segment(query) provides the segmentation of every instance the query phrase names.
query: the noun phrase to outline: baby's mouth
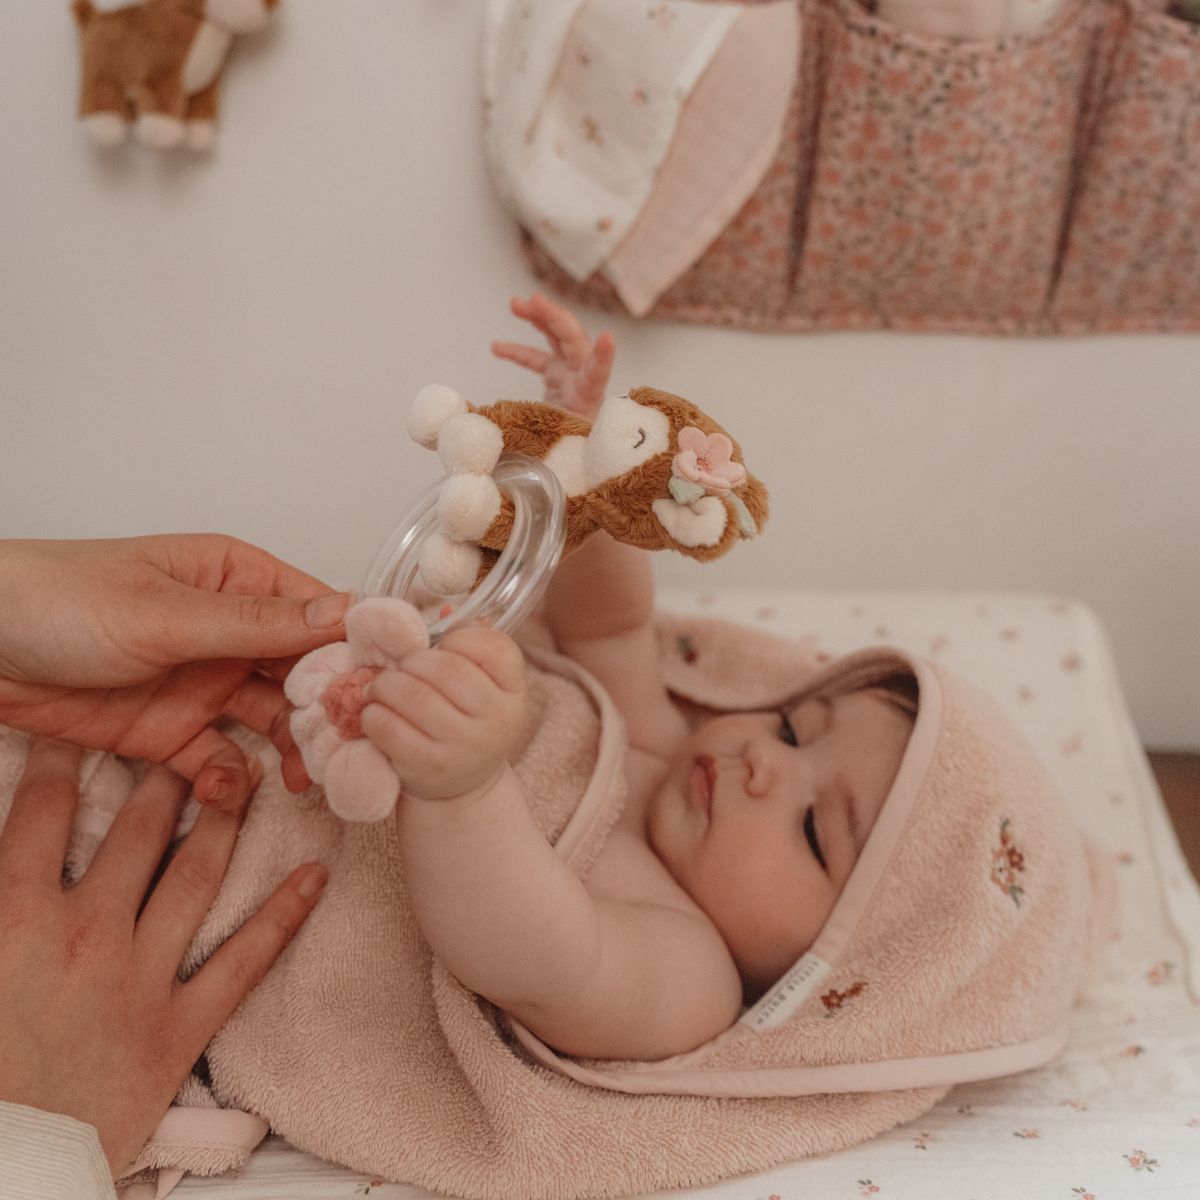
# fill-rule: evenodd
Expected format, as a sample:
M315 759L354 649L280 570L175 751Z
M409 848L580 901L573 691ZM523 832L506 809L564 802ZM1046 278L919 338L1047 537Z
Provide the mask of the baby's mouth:
M705 754L696 757L690 776L688 796L689 804L703 812L706 816L710 816L717 778L717 768L715 759L710 755Z

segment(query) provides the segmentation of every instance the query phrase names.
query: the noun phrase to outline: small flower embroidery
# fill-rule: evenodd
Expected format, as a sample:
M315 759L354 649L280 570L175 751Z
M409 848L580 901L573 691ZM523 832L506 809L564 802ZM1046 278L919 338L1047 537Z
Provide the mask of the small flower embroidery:
M1083 1187L1073 1187L1071 1190L1072 1194L1080 1198L1078 1200L1096 1200L1095 1196Z
M923 1131L915 1136L913 1142L915 1148L923 1150L927 1149L934 1136L931 1132Z
M647 17L659 28L665 30L670 29L677 15L671 10L667 4L663 3L655 6L647 10Z
M1121 1051L1119 1056L1123 1058L1135 1058L1140 1056L1145 1053L1145 1048L1139 1044L1131 1044Z
M745 468L732 460L733 447L730 438L720 433L706 435L696 427L685 427L678 435L678 450L672 462L672 472L675 476L703 487L709 494L723 494L743 483L746 477Z
M1086 1102L1076 1099L1067 1098L1059 1102L1063 1106L1067 1106L1077 1111L1088 1111L1088 1106Z
M698 652L695 646L694 641L689 635L677 635L676 640L676 647L677 651L684 662L690 665L696 661L698 657Z
M1144 1150L1136 1149L1127 1154L1123 1155L1133 1169L1139 1171L1143 1169L1153 1173L1155 1167L1159 1165L1157 1160L1149 1157Z
M865 989L866 985L865 981L857 981L844 992L840 992L835 989L831 989L819 997L826 1008L826 1017L830 1017L838 1010L842 1008L846 1001L857 996Z
M1025 890L1016 883L1017 875L1025 870L1024 856L1015 846L1009 830L1010 821L1007 817L1002 819L1000 826L1000 845L993 851L991 879L1001 890L1007 892L1018 907Z
M1028 1140L1035 1140L1040 1138L1040 1132L1036 1129L1027 1128L1013 1131L1013 1136Z
M1084 745L1083 734L1076 732L1069 738L1064 740L1061 744L1061 750L1064 756L1070 757L1081 752Z
M1153 986L1159 986L1171 980L1175 969L1175 963L1164 960L1151 968L1146 975L1148 982Z
M871 1179L859 1179L857 1183L863 1190L859 1193L863 1197L869 1197L881 1191L879 1185L875 1185Z
M585 116L582 121L585 138L588 142L601 146L605 143L600 130L600 127L596 120L590 116Z
M355 1195L368 1195L373 1188L381 1187L385 1181L377 1177L369 1180L358 1185L355 1190Z

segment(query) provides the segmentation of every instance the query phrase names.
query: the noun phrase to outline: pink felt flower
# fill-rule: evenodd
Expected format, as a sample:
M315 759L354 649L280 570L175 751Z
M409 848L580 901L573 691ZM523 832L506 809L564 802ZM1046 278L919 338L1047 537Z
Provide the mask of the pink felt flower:
M723 494L743 483L746 477L745 467L732 461L733 446L730 439L722 433L705 434L696 427L685 427L678 435L678 450L672 462L672 471L676 476L701 486L710 494Z
M347 641L324 646L301 658L284 683L285 694L297 710L291 716L291 729L311 779L323 785L330 808L345 820L377 821L391 813L400 790L400 781L390 761L364 737L361 722L366 687L383 669L395 666L412 651L428 646L428 630L419 612L405 601L385 598L367 598L352 606L346 617Z

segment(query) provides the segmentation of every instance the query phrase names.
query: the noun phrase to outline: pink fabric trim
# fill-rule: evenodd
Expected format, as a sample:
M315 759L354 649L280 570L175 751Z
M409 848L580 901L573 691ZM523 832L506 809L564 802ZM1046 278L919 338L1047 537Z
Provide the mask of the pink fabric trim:
M168 1110L139 1154L139 1159L149 1151L209 1150L243 1159L259 1144L269 1131L269 1123L259 1116L234 1109L173 1106ZM145 1184L133 1184L123 1192L124 1200L163 1200L183 1178L185 1170L164 1167L159 1169L156 1188L151 1192Z
M623 765L626 740L624 721L608 694L590 674L571 660L549 650L526 646L525 653L537 666L573 680L585 690L597 708L600 720L600 734L595 765L590 780L580 801L555 844L555 851L570 864L578 849L588 841L588 836L598 822L611 817L606 800Z
M673 1070L621 1071L598 1071L560 1057L516 1021L509 1021L519 1041L537 1061L559 1073L589 1085L630 1094L676 1094L733 1097L782 1097L829 1093L881 1091L948 1085L1008 1075L1040 1066L1060 1054L1068 1037L1067 1025L1030 1042L945 1056L815 1067L679 1073Z

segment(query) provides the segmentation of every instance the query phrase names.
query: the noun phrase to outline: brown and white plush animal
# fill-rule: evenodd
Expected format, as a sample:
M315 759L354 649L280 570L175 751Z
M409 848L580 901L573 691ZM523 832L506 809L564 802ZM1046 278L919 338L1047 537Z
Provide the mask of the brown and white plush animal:
M194 150L207 150L213 146L220 76L233 35L260 30L279 0L148 0L110 11L98 11L89 0L74 0L72 8L81 33L82 53L80 116L92 141L101 146L115 146L124 140L130 121L140 142L164 150L183 144Z
M684 398L646 386L604 401L592 425L558 408L535 402L503 401L477 409L444 385L432 385L419 392L409 419L409 431L419 444L436 449L449 473L438 498L439 531L428 538L420 559L422 580L432 592L446 596L464 592L484 577L507 541L513 523L513 503L496 486L490 475L502 453L522 454L544 460L562 484L567 497L565 554L575 549L592 533L603 528L617 540L646 549L673 549L703 562L723 555L739 540L757 535L767 516L767 493L763 484L746 471L740 446L713 420Z

